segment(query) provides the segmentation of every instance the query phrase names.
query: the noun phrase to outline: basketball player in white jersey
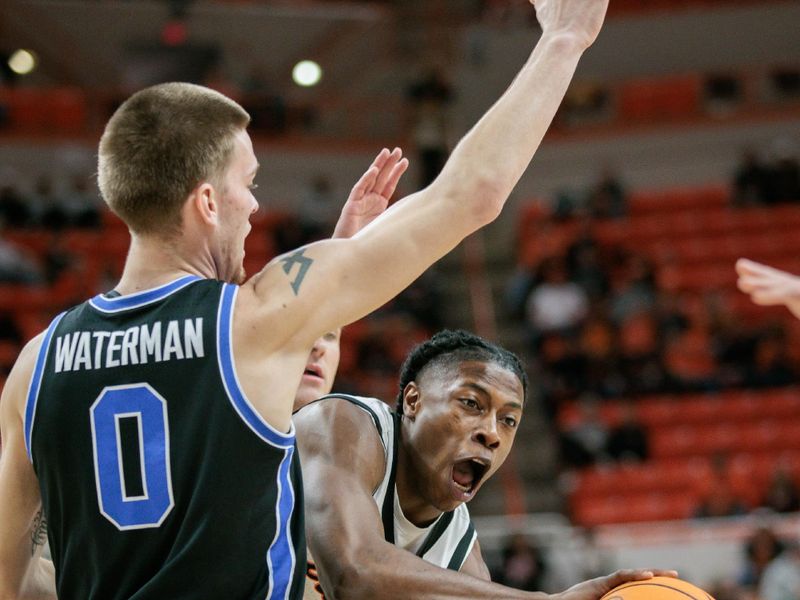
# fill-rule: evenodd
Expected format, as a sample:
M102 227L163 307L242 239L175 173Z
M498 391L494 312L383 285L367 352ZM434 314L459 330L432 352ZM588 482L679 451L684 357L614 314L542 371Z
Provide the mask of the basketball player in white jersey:
M339 357L336 338L317 341L296 399L295 427L305 476L307 537L310 549L305 596L307 600L326 598L543 598L547 595L518 591L491 583L466 505L480 487L503 463L512 445L526 395L527 378L517 356L466 331L443 331L416 348L405 361L400 378L400 392L396 412L379 399L333 394L315 401L310 399L317 391L330 389L331 371ZM649 571L623 571L572 587L559 598L574 600L595 600L623 581L648 577Z

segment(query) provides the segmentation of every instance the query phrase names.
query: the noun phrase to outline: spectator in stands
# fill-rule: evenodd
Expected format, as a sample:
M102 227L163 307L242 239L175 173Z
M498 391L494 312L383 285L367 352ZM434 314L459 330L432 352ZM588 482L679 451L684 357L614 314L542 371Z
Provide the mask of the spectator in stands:
M547 564L540 549L523 534L513 534L507 541L502 551L502 563L498 572L493 575L493 581L515 589L527 591L535 591L544 589L547 572Z
M683 306L684 297L672 291L663 290L658 293L656 310L659 334L664 340L678 334L682 333L688 329L690 325L690 321Z
M12 313L2 309L0 312L0 341L11 342L18 345L22 344L24 340L24 337Z
M757 591L765 570L771 561L777 557L784 549L784 544L769 527L759 527L746 542L744 547L745 561L738 578L738 584L746 590Z
M34 214L34 221L38 224L45 228L53 231L62 229L68 225L67 214L63 205L62 199L54 190L53 180L50 176L45 174L38 177L36 181L34 192L29 200Z
M357 348L357 363L362 371L393 378L396 372L397 365L392 356L388 341L383 334L384 321L379 318L370 318L370 330L359 340Z
M744 385L756 387L770 387L786 385L796 381L797 375L788 356L788 349L786 336L783 330L778 328L771 328L763 333L756 341L754 350L753 359L748 365L745 375Z
M609 434L608 429L600 413L598 399L585 394L578 403L580 414L577 422L567 427L561 434L561 443L562 457L567 466L578 468L583 468L604 460Z
M775 469L773 473L761 504L765 507L780 513L795 512L800 510L800 491L786 464L779 464Z
M447 111L453 99L453 91L450 83L446 78L442 68L436 66L430 68L423 76L412 84L408 91L408 97L412 105L414 121L412 133L418 155L419 181L420 187L425 187L433 181L441 170L449 154Z
M761 600L797 600L800 596L800 547L796 540L792 540L787 546L785 550L768 565L763 574L759 588L759 593Z
M409 315L429 332L435 332L444 327L444 318L442 312L442 300L439 285L440 278L430 269L424 273L410 286L399 295L392 303L394 310ZM401 356L401 362L406 353Z
M252 117L251 127L255 130L276 134L284 133L287 125L287 103L280 90L280 86L276 84L268 69L265 65L258 65L252 68L242 83L243 99L242 105Z
M618 259L620 264L612 278L612 296L610 302L610 313L613 320L619 324L632 314L654 310L656 305L657 290L654 270L649 261L643 256L630 253L623 253Z
M544 260L540 268L540 281L532 290L526 302L527 321L535 340L543 334L557 332L572 332L586 316L589 306L588 298L585 291L577 284L569 280L565 262L561 257Z
M648 436L647 431L638 419L633 402L627 401L622 404L622 417L620 422L609 430L606 448L607 455L615 461L626 462L637 462L647 460L649 455Z
M653 312L641 311L628 317L620 324L619 331L620 371L624 380L624 392L630 394L653 393L667 391L673 387L665 365L658 328L658 323Z
M547 333L539 339L534 366L539 371L536 378L539 384L543 405L546 415L550 418L555 418L562 403L574 399L586 388L582 379L582 374L584 370L584 360L578 351L577 342L574 338L561 333Z
M51 286L57 282L61 275L76 263L78 259L69 250L66 246L63 231L56 231L52 236L43 257L44 278L47 284Z
M591 220L587 218L582 224L580 232L567 250L566 256L570 279L582 287L590 301L595 302L600 300L608 293L609 287L608 275L603 265L600 246L592 232Z
M694 516L698 518L734 516L745 514L747 510L746 504L736 491L729 476L727 458L724 454L715 454L711 460L711 475L703 482L698 494L700 500L694 512Z
M587 199L587 206L589 214L595 218L604 218L619 219L627 216L627 198L625 189L617 173L610 167L606 167L601 174L599 180L589 189Z
M605 398L620 396L627 387L620 371L619 356L615 329L610 320L599 310L593 310L581 329L578 340L582 362L582 370L579 380L584 386L585 390Z
M776 158L769 171L768 187L766 199L768 203L800 202L800 164L794 153L794 145L790 142L784 143L776 142Z
M29 204L17 188L12 185L4 185L0 191L0 220L6 225L12 228L19 228L26 227L31 224L33 215Z
M84 173L75 173L70 180L70 187L63 195L63 204L69 223L75 226L83 228L98 228L101 223L101 199L97 194L90 192L90 177Z
M303 235L303 244L321 239L332 231L339 216L339 198L329 177L323 173L316 173L308 184L302 195L298 208L297 218Z
M38 265L19 247L7 240L0 237L0 283L25 284L38 284L43 281L43 277Z
M769 173L766 166L751 147L744 151L740 163L736 169L733 182L733 193L732 202L734 206L746 206L763 205L766 201Z

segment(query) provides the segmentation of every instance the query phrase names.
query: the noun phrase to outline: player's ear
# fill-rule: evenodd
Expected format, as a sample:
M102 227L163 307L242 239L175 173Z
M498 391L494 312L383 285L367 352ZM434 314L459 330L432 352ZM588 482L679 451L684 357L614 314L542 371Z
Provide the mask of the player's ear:
M217 225L219 220L219 213L218 196L214 187L210 182L202 182L191 192L189 200L193 208L202 222L209 225Z
M418 386L413 380L406 385L403 394L403 414L413 420L419 409L419 403L420 395Z

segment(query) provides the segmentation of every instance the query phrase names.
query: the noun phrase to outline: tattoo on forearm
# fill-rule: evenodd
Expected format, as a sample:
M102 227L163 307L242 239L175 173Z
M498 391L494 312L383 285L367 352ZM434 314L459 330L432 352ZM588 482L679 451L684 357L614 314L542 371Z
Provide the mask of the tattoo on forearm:
M36 515L33 522L31 537L32 544L31 553L32 557L36 552L38 547L43 546L47 540L47 519L42 509Z
M298 295L299 290L303 280L308 270L313 262L313 259L304 256L304 249L300 249L290 255L281 259L284 272L289 276L295 264L299 264L299 269L295 278L291 283L294 294Z

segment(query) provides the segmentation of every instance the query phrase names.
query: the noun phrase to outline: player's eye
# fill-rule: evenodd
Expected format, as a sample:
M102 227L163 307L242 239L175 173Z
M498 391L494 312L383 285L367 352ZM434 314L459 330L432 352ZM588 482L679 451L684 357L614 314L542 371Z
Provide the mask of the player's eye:
M469 398L462 398L458 400L466 407L470 409L478 410L480 407L479 403L475 399Z
M517 419L514 417L510 416L504 418L503 421L507 426L514 428L517 426Z

